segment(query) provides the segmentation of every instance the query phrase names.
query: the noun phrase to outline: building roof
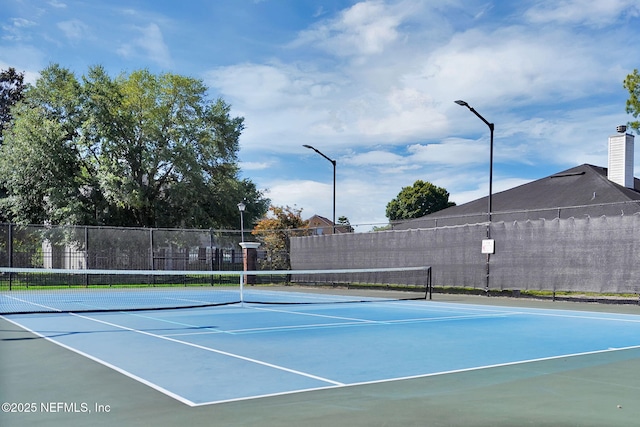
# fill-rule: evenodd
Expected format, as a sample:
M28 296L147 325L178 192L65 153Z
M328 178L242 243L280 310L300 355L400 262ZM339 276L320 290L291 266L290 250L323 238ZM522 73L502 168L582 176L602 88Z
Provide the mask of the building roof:
M333 226L333 222L329 219L320 215L315 214L306 221L312 222L318 225Z
M492 221L508 221L545 218L546 219L576 217L609 215L632 214L640 211L640 179L634 178L634 189L624 187L607 179L607 168L584 164L514 188L492 195ZM426 216L394 225L393 229L428 228L438 226L467 224L485 222L488 218L488 196L470 202L445 209Z
M309 224L309 228L318 229L323 229L326 234L331 234L333 231L334 223L329 219L319 215L315 214L307 220ZM348 233L353 231L350 226L344 225L335 225L335 233Z

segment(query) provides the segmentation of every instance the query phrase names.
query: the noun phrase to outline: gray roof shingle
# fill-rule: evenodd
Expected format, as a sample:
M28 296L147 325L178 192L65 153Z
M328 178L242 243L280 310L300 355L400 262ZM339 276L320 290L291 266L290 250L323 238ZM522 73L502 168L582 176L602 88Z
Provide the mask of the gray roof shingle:
M545 218L545 219L609 215L632 214L640 211L640 179L634 178L635 189L626 188L607 179L607 168L584 164L492 195L492 221L508 221ZM487 221L488 196L470 202L445 209L423 217L395 224L394 229L428 228L438 226L469 224Z

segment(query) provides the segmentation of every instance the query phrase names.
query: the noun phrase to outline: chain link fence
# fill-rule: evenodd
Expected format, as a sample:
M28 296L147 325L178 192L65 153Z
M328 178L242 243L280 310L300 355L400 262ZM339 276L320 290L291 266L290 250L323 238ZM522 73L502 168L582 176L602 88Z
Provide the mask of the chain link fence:
M640 294L640 213L592 217L587 216L547 219L539 217L468 224L359 233L341 233L329 235L314 235L312 229L267 231L256 235L233 230L148 229L105 227L55 227L31 225L0 224L0 267L84 269L234 271L243 269L242 251L239 244L244 238L262 243L258 251L257 268L261 270L371 268L429 266L433 268L433 286L499 290L526 290ZM487 226L496 251L488 257L481 252L481 241L487 238Z
M5 267L30 268L139 270L242 270L242 250L239 245L242 238L239 231L212 230L153 229L106 227L17 225L13 224L0 224L0 265Z
M244 239L261 242L258 252L257 267L261 270L290 270L290 257L289 248L291 236L300 236L312 233L310 229L270 230L258 233L245 232L243 236L239 230L153 229L147 228L24 225L0 223L0 266L19 268L133 270L235 271L243 269L243 255L240 244Z

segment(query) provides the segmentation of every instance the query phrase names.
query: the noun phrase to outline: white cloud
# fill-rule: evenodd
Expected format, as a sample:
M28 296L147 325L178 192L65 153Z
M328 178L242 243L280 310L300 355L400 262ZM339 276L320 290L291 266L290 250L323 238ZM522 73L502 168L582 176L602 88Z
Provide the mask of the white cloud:
M584 24L590 26L600 27L613 24L620 16L627 15L636 17L640 15L640 6L636 0L546 0L535 5L524 14L525 18L534 23Z
M32 27L37 25L36 22L27 19L21 18L12 18L11 20L13 27L18 28L25 28Z
M345 135L354 135L351 118L352 110L345 113L342 100L351 89L345 86L348 82L342 75L316 70L296 64L256 64L246 63L233 66L217 68L208 72L205 78L210 86L215 87L234 108L236 114L245 117L247 127L243 135L243 149L251 150L264 148L266 143L271 150L288 150L292 144L299 145L333 137L336 144L344 140Z
M134 29L142 35L135 39L130 43L123 44L116 52L126 58L138 56L144 56L161 66L166 67L170 67L172 63L171 57L168 46L165 44L163 36L159 26L155 23L151 23L145 27L137 27Z
M26 45L17 47L11 46L0 50L1 54L0 61L0 69L7 69L11 67L15 68L18 72L24 71L25 75L24 79L25 83L33 84L39 77L39 72L41 65L45 60L45 54L39 50L30 46ZM10 58L14 58L13 60L5 61L3 57Z
M31 35L28 30L29 29L38 25L36 22L23 18L10 18L10 24L3 24L2 27L3 32L2 39L16 42L29 40L31 39Z
M348 140L354 145L363 145L375 141L387 143L403 143L414 138L435 135L446 129L448 121L441 111L434 107L432 99L424 93L409 87L382 86L375 92L360 80L367 80L366 76L349 76L337 70L326 72L302 65L270 64L245 64L215 69L206 74L209 84L219 89L223 95L251 125L244 134L247 148L264 144L265 139L276 146L294 141L299 144L319 138L331 141L332 145L341 144ZM261 140L253 140L251 128L259 129ZM284 134L289 136L285 139L281 138Z
M475 141L451 138L444 141L438 144L426 144L428 145L415 144L408 147L408 151L412 154L410 161L425 164L437 164L455 166L476 164L486 162L489 156L489 140Z
M380 102L369 102L364 104L361 115L355 117L356 130L359 134L373 137L388 143L399 143L440 134L448 127L448 121L441 111L433 106L433 100L428 94L413 87L389 87Z
M264 170L269 168L273 165L269 162L240 162L239 165L240 169L244 171L251 171Z
M450 101L461 98L470 101L481 98L485 104L507 105L575 99L586 95L585 91L601 91L606 89L597 83L610 81L611 74L605 61L611 53L605 51L598 52L598 46L562 30L550 30L541 35L523 27L506 27L493 32L485 32L476 29L457 34L446 44L434 51L429 57L421 74L408 77L409 82L430 91L436 99L444 99L447 94Z
M269 64L256 64L246 63L216 69L207 73L207 78L211 84L222 89L227 96L249 108L258 110L280 108L295 108L304 107L312 100L317 102L325 99L337 89L336 76L314 70L304 69L294 64L288 65L279 63Z
M397 40L399 36L397 28L401 22L402 16L393 11L383 1L368 1L358 3L339 14L337 18L325 21L314 27L300 33L298 39L290 45L296 47L307 45L311 45L337 56L355 56L380 54L385 51L385 48Z
M328 211L331 218L332 206L332 184L324 184L312 181L304 180L295 181L291 180L285 181L276 180L269 183L265 196L274 200L276 205L280 206L301 207L304 209L303 218L307 218L315 214L326 216ZM328 209L326 208L327 200L329 205Z
M401 156L397 154L386 151L378 150L375 150L347 156L341 163L345 163L346 165L361 166L384 165L396 165L404 163L405 159Z
M368 224L381 225L388 221L383 210L378 209L383 199L385 204L397 195L399 189L392 188L392 184L385 182L368 181L345 179L338 182L336 194L336 217L347 216L354 225L354 218L362 225L365 217ZM279 206L303 207L302 217L306 219L316 214L332 219L333 211L333 188L332 183L321 183L303 180L295 181L269 181L269 191L265 194ZM355 231L368 231L371 226L359 228Z
M67 4L60 2L56 0L51 0L47 3L51 6L55 8L64 9L62 8L67 8Z
M57 24L58 28L62 31L67 38L71 40L79 40L87 36L89 28L85 23L79 20L75 19L73 20L60 22Z
M349 39L350 30L340 24L345 22L366 23L388 14L396 16L398 33L403 40L404 49L386 48L384 57L369 60L365 66L351 65L325 70L319 68L318 64L273 62L266 64L243 64L215 69L208 74L209 83L221 92L250 124L243 136L247 149L254 149L268 142L271 148L286 150L286 146L324 140L326 144L338 146L347 143L353 147L381 144L405 144L472 129L477 133L483 132L481 126L468 119L468 114L453 104L453 99L482 100L483 110L490 115L509 105L526 105L532 102L564 102L581 98L594 91L610 92L613 71L605 59L614 54L579 36L556 28L543 33L521 26L505 26L495 30L480 28L457 33L433 50L423 50L423 39L410 35L403 26L410 17L396 11L400 8L380 2L358 3L331 21L320 21L319 27L332 29L323 33L316 28L298 38L299 45ZM334 50L333 56L337 58L343 53ZM458 129L452 128L454 119Z

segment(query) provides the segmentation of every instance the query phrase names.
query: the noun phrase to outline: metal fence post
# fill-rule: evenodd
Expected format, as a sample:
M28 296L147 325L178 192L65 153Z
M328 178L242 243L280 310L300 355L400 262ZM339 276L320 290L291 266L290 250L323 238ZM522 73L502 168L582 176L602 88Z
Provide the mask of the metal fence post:
M10 268L13 267L13 230L12 225L13 224L9 223L8 230L8 263ZM13 273L9 273L9 290L12 290L12 281Z
M149 259L150 270L154 270L154 266L155 264L154 260L153 241L153 228L149 228L149 240L150 248L149 246L150 261Z

